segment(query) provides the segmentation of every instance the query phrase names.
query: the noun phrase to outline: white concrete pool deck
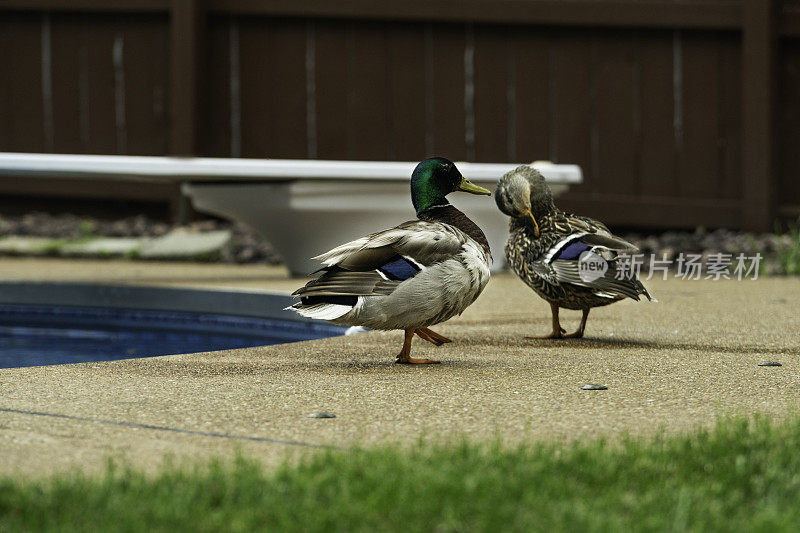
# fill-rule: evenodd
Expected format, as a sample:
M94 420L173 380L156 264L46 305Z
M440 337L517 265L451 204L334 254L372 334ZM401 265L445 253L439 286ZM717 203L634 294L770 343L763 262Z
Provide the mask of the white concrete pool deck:
M168 457L192 461L241 452L272 464L322 445L345 447L397 442L413 446L421 436L432 440L448 438L558 439L681 431L712 423L719 414L762 412L780 417L796 410L800 393L800 342L800 278L776 278L753 281L708 281L652 280L646 283L660 303L623 302L591 312L585 339L566 341L525 340L525 336L549 331L549 307L509 273L494 276L484 294L462 316L435 328L456 341L439 349L415 339L413 352L443 360L441 366L402 367L392 364L401 342L401 332L375 332L340 338L222 352L73 365L0 370L0 473L15 472L34 475L73 468L99 470L111 456L152 471ZM277 267L107 261L80 261L2 258L0 276L4 280L90 281L207 288L228 287L290 291L302 283ZM308 413L329 410L336 419L309 419ZM564 312L566 329L576 326L578 313ZM608 391L583 391L581 385L602 382ZM759 367L759 361L781 361L782 367Z

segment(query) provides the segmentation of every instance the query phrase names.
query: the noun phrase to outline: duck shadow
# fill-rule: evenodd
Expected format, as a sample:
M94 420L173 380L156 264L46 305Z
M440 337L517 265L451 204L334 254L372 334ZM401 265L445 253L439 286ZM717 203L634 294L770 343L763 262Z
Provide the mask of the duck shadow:
M770 347L754 345L741 345L729 346L718 344L695 342L670 342L615 338L597 338L586 337L579 339L530 339L524 338L514 342L504 342L499 339L495 341L479 341L475 344L484 344L488 346L505 346L512 344L517 346L546 347L562 347L572 349L623 349L627 348L673 350L705 351L717 353L738 354L769 354L784 355L793 351L796 347L785 346L781 347Z

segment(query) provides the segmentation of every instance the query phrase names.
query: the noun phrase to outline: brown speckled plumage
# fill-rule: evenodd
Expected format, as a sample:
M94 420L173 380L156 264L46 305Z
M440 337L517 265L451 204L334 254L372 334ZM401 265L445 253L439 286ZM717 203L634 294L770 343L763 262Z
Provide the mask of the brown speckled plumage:
M605 225L593 219L564 212L553 204L551 192L540 173L530 167L522 166L508 173L500 180L495 196L499 209L511 217L509 238L504 252L512 270L541 297L550 303L554 317L554 331L549 337L558 338L564 335L558 324L558 307L584 311L581 329L571 336L581 337L590 308L608 305L628 297L638 300L640 294L652 299L636 276L620 273L619 253L636 251L633 245L613 235ZM579 258L590 252L607 264L607 271L596 279L587 279L580 270Z
M549 269L541 263L547 251L568 236L576 232L596 233L600 229L608 231L603 224L588 218L580 217L557 210L537 220L540 228L540 237L536 238L528 228L517 219L511 219L509 226L509 237L505 249L505 255L512 270L541 297L549 302L557 303L562 308L576 310L607 305L623 299L623 294L612 299L595 295L592 289L575 285L557 283L553 275L548 275Z

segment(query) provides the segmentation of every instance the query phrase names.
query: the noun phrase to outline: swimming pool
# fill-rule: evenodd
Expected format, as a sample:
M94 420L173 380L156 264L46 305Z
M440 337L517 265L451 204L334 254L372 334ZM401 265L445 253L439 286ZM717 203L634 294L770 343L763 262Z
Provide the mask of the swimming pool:
M0 283L0 368L115 360L131 358L201 352L276 344L321 338L345 334L347 328L301 318L282 309L292 301L287 295L265 292L221 291L82 284L18 283Z

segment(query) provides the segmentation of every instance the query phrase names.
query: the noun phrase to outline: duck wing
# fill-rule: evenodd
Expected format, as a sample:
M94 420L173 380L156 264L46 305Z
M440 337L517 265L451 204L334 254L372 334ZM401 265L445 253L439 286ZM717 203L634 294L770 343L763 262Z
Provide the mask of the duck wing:
M314 258L320 260L326 267L337 266L346 270L359 271L375 269L395 255L399 254L423 266L429 266L449 258L458 253L466 240L466 236L455 228L439 222L417 220L403 223L393 228L372 234L339 246Z
M344 244L316 257L325 265L320 271L321 275L292 294L301 298L301 304L332 303L343 305L355 305L359 296L387 295L392 293L400 283L412 278L427 267L450 258L459 253L467 237L461 232L445 224L425 221L410 221L384 231L378 232Z
M613 234L601 223L585 217L568 216L568 221L572 232L562 236L532 265L534 272L548 283L558 286L569 285L578 286L591 290L595 295L613 299L628 297L637 300L642 293L649 299L653 299L634 274L625 271L619 260L619 254L631 254L639 250L633 244ZM600 270L588 270L593 262ZM593 261L586 261L590 256Z

